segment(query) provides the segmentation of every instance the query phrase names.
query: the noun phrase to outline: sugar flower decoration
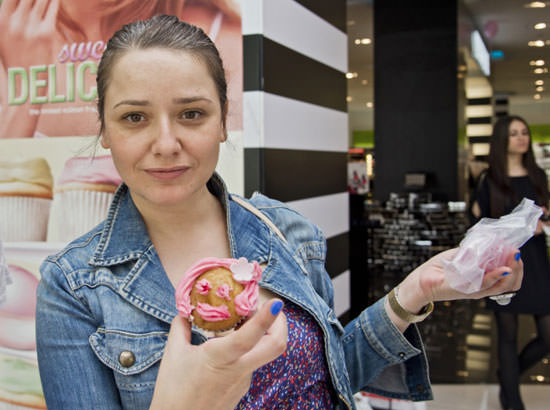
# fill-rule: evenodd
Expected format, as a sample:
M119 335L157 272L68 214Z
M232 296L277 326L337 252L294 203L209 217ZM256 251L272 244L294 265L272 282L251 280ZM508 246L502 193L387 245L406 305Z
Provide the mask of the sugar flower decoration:
M228 284L224 284L220 286L219 286L216 291L216 295L221 298L228 300L231 300L230 293L230 292L232 289Z
M209 290L211 289L211 285L209 281L205 279L201 279L201 280L197 282L195 286L196 286L197 292L202 295L204 295L208 294Z
M254 269L254 265L252 263L248 263L247 259L243 257L239 258L237 263L235 263L230 266L230 270L233 272L233 276L236 281L243 282L251 281L254 277L253 273Z

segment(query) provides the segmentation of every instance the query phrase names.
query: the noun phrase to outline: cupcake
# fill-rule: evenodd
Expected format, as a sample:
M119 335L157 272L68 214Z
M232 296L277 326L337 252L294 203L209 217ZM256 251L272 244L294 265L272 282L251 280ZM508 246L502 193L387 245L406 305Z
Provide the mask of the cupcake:
M38 277L25 267L10 263L8 267L11 275L11 282L7 288L6 299L0 308L0 409L20 409L27 408L46 409L45 402L40 383L36 354L35 322L36 294L38 283Z
M42 241L46 240L49 213L52 200L52 190L53 180L49 165L45 159L41 158L34 159L0 160L0 238L6 242L29 241Z
M258 282L261 277L261 268L256 261L250 263L244 258L237 259L225 258L206 258L200 260L187 271L178 284L176 291L176 306L180 315L188 319L196 326L204 330L212 332L216 335L234 328L245 318L251 316L256 309L258 301Z
M51 226L48 233L48 241L67 242L87 232L104 219L106 216L115 191L122 181L114 165L110 155L93 157L73 157L67 161L55 185L50 222Z

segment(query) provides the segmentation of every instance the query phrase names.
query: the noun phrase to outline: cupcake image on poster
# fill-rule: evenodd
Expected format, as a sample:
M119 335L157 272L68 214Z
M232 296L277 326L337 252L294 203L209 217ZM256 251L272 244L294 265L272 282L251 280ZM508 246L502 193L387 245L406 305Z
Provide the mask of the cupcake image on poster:
M50 227L48 231L48 241L57 242L68 242L87 232L105 218L117 187L122 181L115 167L110 155L90 157L74 157L67 160L59 177L55 182L53 200L50 219Z
M0 238L5 242L38 241L46 241L47 227L52 197L52 190L53 180L50 168L47 161L43 158L33 158L29 159L0 159Z
M40 381L36 355L35 326L36 291L38 283L38 277L31 272L32 268L18 264L8 262L7 266L9 270L10 280L5 290L5 297L0 307L0 409L42 409L46 408Z

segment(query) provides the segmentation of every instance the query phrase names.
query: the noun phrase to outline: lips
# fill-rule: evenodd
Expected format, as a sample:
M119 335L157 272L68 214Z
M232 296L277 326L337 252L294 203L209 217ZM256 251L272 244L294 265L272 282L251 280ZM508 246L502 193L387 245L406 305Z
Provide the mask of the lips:
M144 170L149 175L157 179L162 180L170 180L175 179L179 177L191 168L184 166L178 166L174 167L170 167L148 168Z

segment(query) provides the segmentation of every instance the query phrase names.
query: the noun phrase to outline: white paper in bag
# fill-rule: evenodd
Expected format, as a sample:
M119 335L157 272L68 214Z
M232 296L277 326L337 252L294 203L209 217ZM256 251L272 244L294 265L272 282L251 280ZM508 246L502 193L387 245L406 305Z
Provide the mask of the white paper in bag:
M521 202L512 212L497 219L483 218L467 231L465 238L461 241L459 249L452 261L444 261L444 272L451 287L461 292L468 294L480 291L484 272L506 265L506 261L510 252L519 248L532 237L536 229L538 221L543 212L541 208L534 204L534 201L524 198Z

